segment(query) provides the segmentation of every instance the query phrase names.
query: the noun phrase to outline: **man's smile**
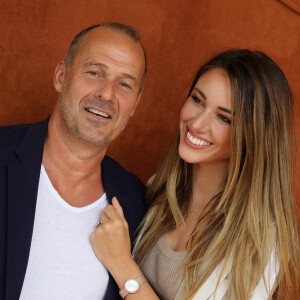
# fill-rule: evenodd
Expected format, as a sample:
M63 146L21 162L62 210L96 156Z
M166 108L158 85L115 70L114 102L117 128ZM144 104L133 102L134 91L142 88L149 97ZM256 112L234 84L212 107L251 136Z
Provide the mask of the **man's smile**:
M94 108L85 108L86 111L93 114L94 115L98 117L102 117L107 119L111 119L111 117L108 113L98 110Z

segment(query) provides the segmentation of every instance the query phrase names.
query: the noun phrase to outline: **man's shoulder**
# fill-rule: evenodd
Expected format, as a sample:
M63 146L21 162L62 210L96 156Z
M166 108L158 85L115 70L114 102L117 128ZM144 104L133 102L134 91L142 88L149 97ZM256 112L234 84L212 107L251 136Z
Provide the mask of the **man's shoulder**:
M126 205L130 205L130 203L134 203L138 206L141 206L141 211L145 211L144 210L145 186L137 176L131 173L126 170L117 162L111 158L106 155L102 162L102 177L103 183L109 199L113 197L118 195L124 199L126 199Z
M32 125L33 124L17 124L19 125L1 126L0 127L0 156L2 156L6 153L13 151L20 143L28 130Z
M140 179L134 174L130 172L129 172L119 163L110 157L109 156L105 156L102 162L102 168L104 172L105 173L109 172L109 176L114 179L114 181L118 182L118 184L125 188L127 187L131 189L133 185L137 188L143 189L144 191L144 185Z
M32 124L22 124L6 126L0 126L0 157L1 161L5 161L10 160L14 161L15 156L14 155L15 151L21 146L21 152L30 158L31 154L34 155L41 152L42 147L47 129L48 120L49 119Z
M12 142L19 139L24 136L24 135L32 124L16 124L18 125L0 126L0 138L1 142L3 141L5 144L5 140L7 142ZM3 145L2 143L0 144Z
M140 222L146 211L146 206L144 201L145 197L145 186L137 176L131 173L126 170L117 162L111 158L107 156L105 156L102 162L102 177L107 196L110 199L115 196L117 197L123 209L124 214L129 225L131 241L135 240L134 239L134 234Z

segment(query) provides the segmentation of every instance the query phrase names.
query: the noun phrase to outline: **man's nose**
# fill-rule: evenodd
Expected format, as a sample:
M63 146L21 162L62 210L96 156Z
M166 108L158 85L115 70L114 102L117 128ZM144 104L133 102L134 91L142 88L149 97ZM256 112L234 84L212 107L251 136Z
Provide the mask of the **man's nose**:
M103 80L99 86L97 88L96 92L96 96L97 98L101 98L104 101L113 102L113 101L115 94L115 83L108 80Z

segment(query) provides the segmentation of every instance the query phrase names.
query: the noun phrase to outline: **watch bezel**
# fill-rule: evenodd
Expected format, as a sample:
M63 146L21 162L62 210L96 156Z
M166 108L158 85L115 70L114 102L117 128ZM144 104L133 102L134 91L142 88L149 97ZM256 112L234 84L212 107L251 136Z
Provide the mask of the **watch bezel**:
M138 281L135 279L129 279L125 282L124 287L128 293L136 293L138 290L140 285ZM135 285L134 289L132 289L132 283L136 284Z

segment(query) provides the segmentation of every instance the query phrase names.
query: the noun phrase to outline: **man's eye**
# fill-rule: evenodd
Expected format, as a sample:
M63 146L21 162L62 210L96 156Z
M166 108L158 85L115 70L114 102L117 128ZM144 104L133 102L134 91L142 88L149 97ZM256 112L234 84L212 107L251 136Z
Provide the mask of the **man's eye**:
M231 120L228 118L222 115L217 116L224 122L228 124L231 124Z
M126 88L130 88L131 90L131 86L124 82L122 82L120 83L122 87Z
M95 71L89 71L88 73L92 75L93 76L97 76L99 74Z

